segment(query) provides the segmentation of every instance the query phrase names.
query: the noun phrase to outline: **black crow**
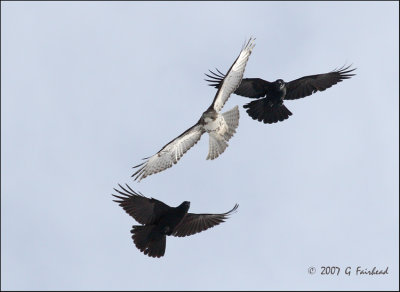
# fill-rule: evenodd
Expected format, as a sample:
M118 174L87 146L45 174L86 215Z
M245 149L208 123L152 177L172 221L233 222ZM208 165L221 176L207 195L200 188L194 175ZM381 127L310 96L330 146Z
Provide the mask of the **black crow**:
M176 207L171 207L156 199L146 197L141 194L134 191L126 184L127 189L119 185L123 192L114 188L114 190L123 196L112 195L120 200L113 200L118 203L126 212L142 225L133 225L131 230L133 242L140 251L151 257L160 257L164 256L166 245L166 236L173 235L171 236L182 237L192 235L201 232L217 225L223 222L238 208L238 203L228 212L220 214L198 214L188 213L190 202L185 201Z
M239 55L227 73L225 78L220 79L221 85L217 92L211 105L202 115L199 121L193 126L167 144L159 151L151 157L145 158L145 162L134 167L139 169L131 176L139 181L150 175L160 172L171 167L193 146L197 143L206 131L209 135L209 151L207 159L215 159L227 149L229 139L235 134L239 121L239 111L237 106L221 115L220 111L230 96L240 84L249 57L255 45L252 38L244 45Z
M278 79L274 82L270 82L259 78L244 78L239 86L234 93L243 96L251 98L262 98L251 102L243 106L247 111L248 115L254 119L266 123L275 123L289 118L292 113L283 104L283 100L292 100L302 98L310 95L318 91L323 91L343 80L348 79L356 74L349 74L354 70L347 66L332 71L328 73L306 76L286 83L283 79ZM221 81L226 77L217 69L218 73L210 71L213 75L204 74L211 80L206 79L210 84L208 85L219 88Z

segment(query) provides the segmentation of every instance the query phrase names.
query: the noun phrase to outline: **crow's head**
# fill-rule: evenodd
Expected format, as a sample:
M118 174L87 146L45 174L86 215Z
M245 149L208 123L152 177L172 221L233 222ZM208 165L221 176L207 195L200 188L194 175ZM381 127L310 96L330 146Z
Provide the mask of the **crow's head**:
M281 90L285 87L285 82L281 79L277 79L275 82L277 86L278 89Z
M183 209L187 212L189 210L190 206L190 202L188 201L184 201L179 207Z

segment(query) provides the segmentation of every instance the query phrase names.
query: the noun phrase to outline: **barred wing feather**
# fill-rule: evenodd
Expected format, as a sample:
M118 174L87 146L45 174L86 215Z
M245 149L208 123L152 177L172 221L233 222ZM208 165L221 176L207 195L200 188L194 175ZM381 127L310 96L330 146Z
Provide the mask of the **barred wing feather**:
M205 131L202 125L198 124L192 127L187 130L182 134L170 142L166 145L157 153L151 157L145 158L145 162L134 167L139 169L131 176L140 182L143 179L148 176L162 171L173 166L173 164L176 164L183 155L193 146L200 140L201 136Z
M255 47L254 41L255 39L250 38L249 40L242 50L238 57L233 64L223 79L222 84L219 88L216 94L212 105L214 109L218 112L222 109L224 105L230 96L239 86L242 80L246 65L253 48Z

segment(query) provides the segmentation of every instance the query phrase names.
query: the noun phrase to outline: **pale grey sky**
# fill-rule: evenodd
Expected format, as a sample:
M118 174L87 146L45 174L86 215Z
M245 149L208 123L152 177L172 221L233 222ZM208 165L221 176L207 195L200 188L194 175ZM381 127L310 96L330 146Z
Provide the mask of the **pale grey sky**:
M399 109L399 4L395 2L125 2L16 2L1 2L1 9L1 269L1 289L6 290L151 290L221 289L288 290L394 290L398 289L399 225ZM358 68L356 76L325 91L300 100L285 102L294 115L284 122L269 126L252 120L242 107L249 99L232 95L222 111L239 105L241 117L238 129L226 151L216 160L207 162L208 137L204 136L174 167L136 183L130 178L132 167L193 125L212 101L216 90L206 85L204 73L216 67L226 72L239 53L243 42L250 36L256 37L256 45L247 65L245 77L292 80L307 75L327 72L346 63ZM223 224L207 231L187 238L168 237L165 257L158 259L149 258L137 250L130 237L130 228L137 223L112 201L111 193L118 183L128 183L135 190L175 206L186 200L191 202L191 212L224 212L239 203L239 211ZM354 276L356 267L389 269L389 275ZM321 266L339 266L340 275L321 275ZM307 271L312 265L318 273L310 276ZM346 276L343 271L350 265L353 274Z

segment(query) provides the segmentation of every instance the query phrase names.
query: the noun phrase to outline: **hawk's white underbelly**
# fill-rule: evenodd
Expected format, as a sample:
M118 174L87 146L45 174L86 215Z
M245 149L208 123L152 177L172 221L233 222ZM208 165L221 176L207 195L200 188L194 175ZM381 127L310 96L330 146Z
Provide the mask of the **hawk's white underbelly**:
M228 131L228 126L223 116L219 114L218 113L218 117L214 121L208 118L205 119L206 125L205 123L204 128L208 133L213 132L222 136Z

